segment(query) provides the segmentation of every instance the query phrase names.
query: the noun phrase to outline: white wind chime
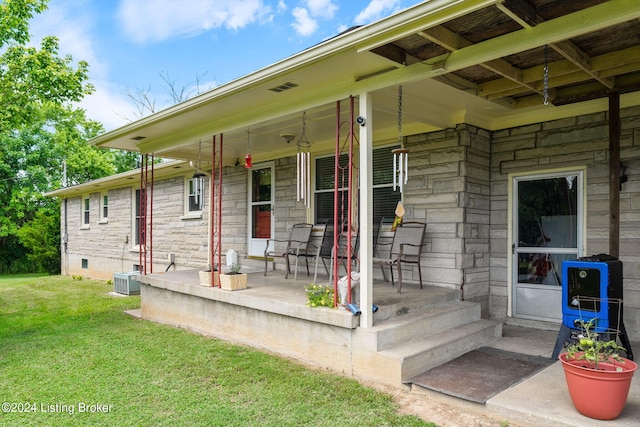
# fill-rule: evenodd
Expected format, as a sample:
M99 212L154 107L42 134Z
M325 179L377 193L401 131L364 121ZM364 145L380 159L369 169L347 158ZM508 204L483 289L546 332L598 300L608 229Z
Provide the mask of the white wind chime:
M204 178L207 175L202 171L201 156L201 148L202 144L200 139L198 147L198 159L196 169L192 177L193 182L193 186L194 202L200 210L203 206Z
M306 207L310 207L310 143L307 138L306 133L306 113L303 113L303 122L302 133L297 142L297 146L298 150L297 155L297 201L304 203Z
M403 147L402 124L402 86L399 86L398 93L398 141L401 147L393 150L392 149L393 159L393 188L395 192L397 188L401 192L403 191L403 187L407 184L408 176L408 156L409 150Z

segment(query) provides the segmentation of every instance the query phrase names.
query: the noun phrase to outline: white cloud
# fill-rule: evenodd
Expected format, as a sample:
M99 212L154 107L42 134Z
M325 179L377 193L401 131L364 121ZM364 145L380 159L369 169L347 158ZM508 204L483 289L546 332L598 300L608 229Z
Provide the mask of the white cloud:
M41 14L35 16L30 27L34 42L39 44L40 40L45 36L56 35L60 43L60 56L71 55L76 63L80 60L84 60L90 64L90 72L92 76L103 75L107 72L107 66L100 59L93 47L91 33L93 19L82 5L86 3L86 0L52 1L47 10Z
M307 0L306 2L311 16L324 18L328 19L332 19L339 7L330 0Z
M135 108L132 102L127 96L123 88L106 81L98 80L92 80L92 83L96 89L94 93L88 96L84 97L79 106L87 111L87 117L98 122L102 123L107 131L115 129L130 123L137 118Z
M221 0L217 1L205 0L157 0L153 2L146 0L122 0L118 12L118 17L125 33L138 43L163 40L177 36L192 36L214 28L224 27L235 30L270 16L271 10L270 6L265 6L262 0Z
M87 0L74 0L64 1L61 0L49 3L49 8L41 14L34 17L31 27L34 43L39 43L43 36L54 34L58 37L60 44L60 56L71 55L76 63L80 60L88 61L89 67L90 82L95 88L95 92L91 95L84 97L79 106L87 111L87 117L102 123L109 130L129 123L119 115L133 117L133 107L131 102L126 96L123 89L105 81L109 73L109 66L104 62L96 51L92 31L92 24L94 20L86 6Z
M399 7L399 0L372 0L356 17L354 20L355 24L360 25L367 24L388 15Z
M309 36L316 32L319 27L318 18L330 20L334 18L335 14L339 7L330 0L305 0L306 8L302 7L297 7L292 10L292 14L295 20L292 26L300 36Z
M287 10L287 6L284 0L279 0L277 8L279 12L283 12Z
M295 30L299 34L303 36L308 36L312 34L317 30L319 26L317 21L310 16L307 9L295 7L292 11L295 21L292 25Z

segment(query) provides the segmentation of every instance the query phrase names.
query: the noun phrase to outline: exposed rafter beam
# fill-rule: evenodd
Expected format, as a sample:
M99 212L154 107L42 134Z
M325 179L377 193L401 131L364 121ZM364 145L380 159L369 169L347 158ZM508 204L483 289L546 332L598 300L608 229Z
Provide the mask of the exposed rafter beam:
M539 22L536 7L527 0L501 0L496 3L497 8L517 22L524 28L528 28L537 25Z
M432 28L421 31L417 34L441 46L450 51L455 51L472 45L472 42L447 29L442 26ZM543 94L537 89L523 80L521 70L513 66L506 61L501 59L495 59L479 65L512 81L532 91Z
M640 18L640 9L637 5L637 0L613 0L542 23L534 27L520 30L487 40L456 51L423 61L426 64L432 64L443 60L447 71L453 71L465 68L495 59L543 46L550 43L555 43L590 33L635 19Z
M580 85L573 86L557 90L553 105L563 105L606 97L612 91L603 87L600 83L591 81L591 82ZM636 74L633 75L623 76L616 78L616 91L622 94L627 93L640 91L640 75ZM525 97L519 98L516 103L516 108L528 107L538 105L540 105L541 99L537 94Z
M604 77L608 77L640 71L640 46L636 46L605 54L591 58L592 68ZM549 64L551 86L575 84L588 80L590 77L568 60L561 60ZM504 78L490 81L478 85L478 95L490 100L504 96L510 96L521 93L521 87L512 81ZM523 70L523 80L530 84L540 85L543 77L543 66L542 65Z
M597 72L592 69L591 58L584 52L571 42L566 40L548 44L550 47L573 63L579 68L606 87L610 89L614 88L614 81L610 78L604 78ZM504 13L513 19L525 28L531 28L545 21L543 18L535 13L535 7L526 0L503 0L496 5Z
M357 48L358 53L372 50L381 46L392 43L397 40L414 34L421 29L439 25L443 23L466 15L492 5L501 0L430 0L419 4L411 9L421 10L425 12L418 15L413 19L408 21L402 17L398 17L397 22L391 22L395 30L377 34L374 27L367 27L373 35L364 42L359 44Z
M602 76L597 72L593 70L591 58L584 52L572 43L568 41L560 42L549 45L559 53L603 85L611 90L614 86L614 80L610 78L606 78Z
M358 93L380 89L391 84L398 84L435 77L448 72L452 72L521 52L540 47L550 43L555 43L594 32L632 20L640 18L640 9L637 5L637 0L611 0L605 3L544 22L534 27L526 28L500 36L445 54L369 79L357 82L350 87L351 93Z

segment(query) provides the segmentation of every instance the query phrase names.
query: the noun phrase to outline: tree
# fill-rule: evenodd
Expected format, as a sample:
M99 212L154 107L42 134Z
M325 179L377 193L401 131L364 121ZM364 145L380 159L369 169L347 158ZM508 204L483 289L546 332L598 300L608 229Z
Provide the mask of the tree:
M103 131L102 125L87 118L84 110L74 107L73 103L92 92L93 88L88 82L88 64L81 60L75 65L71 56L60 57L58 41L55 37L44 37L39 48L29 46L29 19L46 8L47 0L3 0L0 5L0 109L0 273L30 271L59 271L60 250L59 237L59 201L47 198L42 194L62 185L63 162L66 162L68 182L74 184L135 168L135 156L129 153L101 150L87 144L87 140L96 136Z
M64 105L81 100L83 96L93 92L93 87L88 83L88 63L80 60L74 69L72 56L59 57L59 40L51 35L42 39L40 48L25 45L30 41L29 20L36 14L46 9L47 0L5 0L0 5L0 49L3 53L0 57L0 133L16 131L31 121L45 102Z
M203 75L196 75L195 80L187 85L182 86L178 86L177 82L165 72L160 72L159 75L163 82L163 85L168 92L170 100L174 105L185 101L203 92L212 88L212 85L203 85L202 79ZM136 88L135 93L128 90L125 93L132 103L135 108L134 119L141 119L149 114L153 114L165 107L165 105L159 105L156 99L151 92L151 87L150 85L145 88ZM119 115L127 120L133 120L125 115L121 114Z

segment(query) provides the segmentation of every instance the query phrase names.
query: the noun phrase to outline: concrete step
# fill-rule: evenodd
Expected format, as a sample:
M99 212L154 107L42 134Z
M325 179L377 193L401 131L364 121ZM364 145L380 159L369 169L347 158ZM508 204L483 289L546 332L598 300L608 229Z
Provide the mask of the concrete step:
M442 332L450 330L462 325L480 320L481 316L481 308L479 304L459 301L455 301L442 305L424 308L422 312L418 312L386 320L375 326L371 329L376 335L376 350L380 351L397 346L403 343L420 339Z
M459 290L444 288L445 287L426 286L422 289L403 290L403 294L398 294L395 289L389 282L388 287L377 288L374 302L379 308L375 315L374 320L377 325L389 319L395 319L399 317L424 312L426 308L433 307L458 301L459 299ZM406 295L411 291L411 297L406 299Z
M489 320L479 320L474 322L463 325L419 339L415 339L378 352L379 356L388 359L389 363L400 363L399 380L402 381L440 365L472 350L486 345L500 337L502 333L502 322Z

